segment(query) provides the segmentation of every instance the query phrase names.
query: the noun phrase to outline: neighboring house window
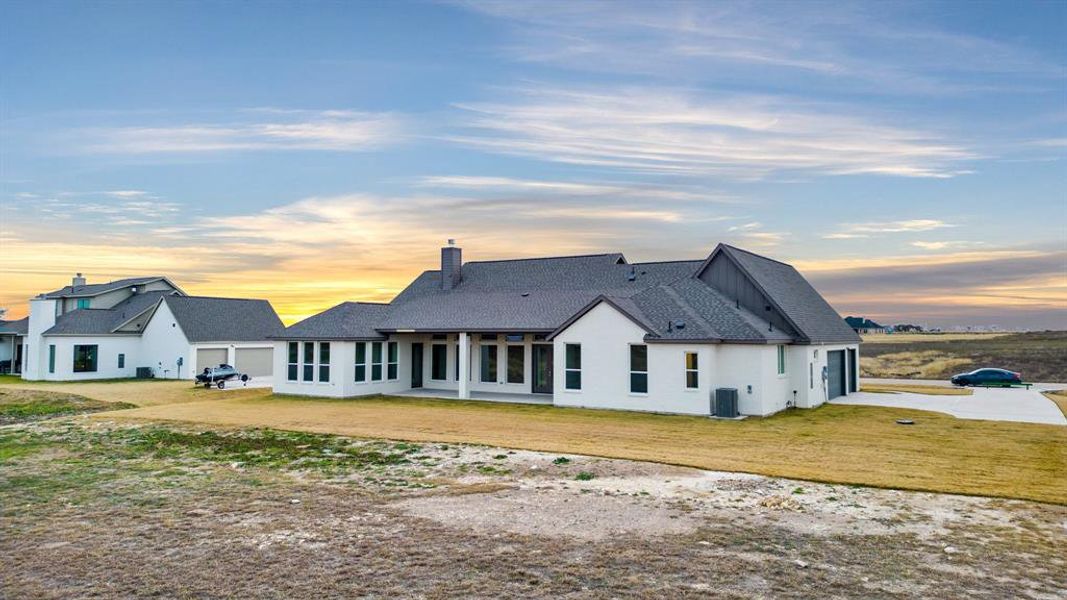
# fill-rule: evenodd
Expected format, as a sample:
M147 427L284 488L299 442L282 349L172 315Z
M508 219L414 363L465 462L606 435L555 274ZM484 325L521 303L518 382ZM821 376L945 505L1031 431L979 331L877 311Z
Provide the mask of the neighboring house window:
M302 380L306 382L310 382L314 381L314 361L315 353L314 342L304 342L303 355L303 375Z
M430 377L432 380L443 381L447 379L447 345L443 344L433 344L431 348L431 370Z
M387 347L387 379L392 381L398 379L398 342L388 342Z
M698 354L694 352L687 352L685 355L685 365L686 387L688 389L698 389L699 383Z
M809 385L810 389L814 389L813 363L809 363Z
M498 349L496 345L480 345L480 380L483 382L497 382L497 351Z
M125 368L125 356L123 353L119 353L121 354L118 354L118 368L121 369Z
M49 365L48 369L49 373L55 373L55 360L56 348L54 344L49 345Z
M578 344L565 344L565 387L569 390L580 390L582 386L581 367L581 346Z
M366 380L367 359L366 354L366 344L361 342L357 342L355 348L355 382L365 382Z
M382 342L372 342L372 356L371 377L372 381L382 381Z
M74 345L73 372L97 372L97 359L98 345Z
M458 343L455 347L454 371L455 379L458 382L460 378L460 370L459 366L460 358L460 346Z
M648 392L647 346L643 345L630 345L630 392L644 394Z
M77 309L85 309L90 308L91 302L91 298L79 298L76 305Z
M299 342L288 342L288 352L287 363L288 367L287 374L287 379L290 381L298 381L299 365L298 366L299 352Z
M521 334L510 334L505 336L506 341L510 343L520 343L524 341L524 336Z
M514 384L520 384L524 383L525 356L525 347L522 345L509 345L507 348L507 383Z
M330 342L319 342L319 358L318 381L322 383L330 382Z
M785 374L786 370L786 360L785 356L786 354L784 345L778 345L777 348L777 373L780 375Z

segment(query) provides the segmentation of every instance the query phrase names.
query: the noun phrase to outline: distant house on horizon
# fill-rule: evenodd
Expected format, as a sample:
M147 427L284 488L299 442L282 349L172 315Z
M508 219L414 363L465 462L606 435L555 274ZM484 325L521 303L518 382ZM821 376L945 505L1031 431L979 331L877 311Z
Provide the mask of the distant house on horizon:
M883 326L865 317L861 317L847 316L844 320L856 333L861 334L887 332L892 328Z

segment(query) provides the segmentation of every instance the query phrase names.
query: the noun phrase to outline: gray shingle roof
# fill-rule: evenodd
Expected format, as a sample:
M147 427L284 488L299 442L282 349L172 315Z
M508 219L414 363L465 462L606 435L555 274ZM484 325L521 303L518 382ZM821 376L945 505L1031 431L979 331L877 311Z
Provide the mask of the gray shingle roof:
M241 299L169 295L164 299L190 343L244 341L264 341L282 333L285 327L268 301L256 299Z
M0 320L0 334L13 334L26 335L28 331L28 317L24 317L23 319L15 320Z
M147 277L141 277L124 279L100 284L90 284L82 286L65 286L64 288L43 294L44 297L50 299L93 296L135 285L141 285L165 279L163 276L151 276Z
M815 343L843 342L858 343L861 339L844 321L841 317L795 268L790 265L723 244L718 247L734 259L794 325L807 341Z
M490 331L552 331L600 295L626 298L656 285L672 282L692 274L702 261L687 261L626 264L621 253L587 256L464 263L461 283L453 290L440 289L440 271L426 271L394 300L378 328L385 331L402 329ZM632 272L635 281L628 280Z
M346 302L294 324L273 337L277 339L351 340L382 340L386 337L378 332L374 327L382 321L389 304L354 302Z
M580 256L469 262L462 265L462 278L453 289L441 289L441 271L425 271L389 304L345 303L290 327L281 339L382 339L382 333L410 330L427 331L554 332L603 300L610 303L648 331L648 341L707 341L769 343L794 341L790 334L771 327L769 322L728 300L717 290L695 277L705 260L641 263L627 263L621 253ZM764 287L771 294L788 296L779 300L783 311L811 341L858 341L833 310L792 267L745 252L743 259L757 285ZM827 322L829 318L845 329L847 336ZM684 321L683 329L667 325Z
M154 291L131 296L110 309L78 309L63 314L58 317L54 326L44 332L44 336L65 335L103 335L112 334L116 328L137 316L154 307L164 295L175 293L170 291Z

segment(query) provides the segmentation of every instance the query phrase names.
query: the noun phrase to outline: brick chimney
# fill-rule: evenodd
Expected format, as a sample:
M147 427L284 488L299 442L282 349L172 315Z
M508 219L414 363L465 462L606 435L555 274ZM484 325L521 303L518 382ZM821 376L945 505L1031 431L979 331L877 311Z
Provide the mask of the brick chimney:
M87 282L85 278L82 273L77 273L75 277L72 278L72 287L85 286Z
M449 290L458 285L462 278L461 267L462 269L462 253L461 248L455 246L455 239L448 239L448 246L441 248L441 281L442 289Z

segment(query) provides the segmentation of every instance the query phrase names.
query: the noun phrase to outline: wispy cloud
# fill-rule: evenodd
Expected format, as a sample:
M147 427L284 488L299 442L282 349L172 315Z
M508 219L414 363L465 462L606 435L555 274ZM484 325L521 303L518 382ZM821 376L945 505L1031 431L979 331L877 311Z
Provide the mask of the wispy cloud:
M823 239L835 240L840 239L858 239L872 237L885 234L923 232L946 228L956 227L956 225L935 219L912 219L907 220L846 224L841 226L840 231L823 235Z
M984 242L972 241L956 240L954 241L916 241L912 242L913 246L927 250L964 249L984 245Z
M407 133L404 119L392 113L376 113L345 111L283 111L265 114L254 110L251 115L272 120L240 121L225 123L189 123L174 125L146 125L83 129L75 133L73 142L76 147L85 151L121 154L187 153L262 150L366 151L393 144L403 139Z
M581 90L545 87L517 89L513 100L457 105L471 114L468 132L450 137L454 141L493 152L531 157L546 161L606 167L628 172L685 175L708 175L749 180L779 173L839 175L854 174L947 178L970 171L962 166L977 154L934 133L882 125L872 118L847 114L841 109L764 96L702 96L679 90L632 88Z
M648 200L732 204L747 203L746 199L736 195L692 185L685 185L678 183L662 184L635 181L617 182L542 180L484 176L423 176L416 181L420 187L439 189L452 189L479 192L513 194L546 195L561 197L570 196L594 196L618 198L639 198Z
M683 72L690 80L711 79L748 82L764 86L766 74L773 73L776 86L800 81L809 86L827 85L890 94L920 93L938 95L1037 85L1051 89L1041 77L1062 76L1062 67L1033 52L995 40L952 32L916 22L905 8L894 4L788 3L673 3L669 5L618 1L559 2L547 1L507 2L469 2L459 4L504 22L518 38L506 47L519 60L557 65L565 68L666 78ZM987 74L986 82L978 85L971 76L975 73Z

